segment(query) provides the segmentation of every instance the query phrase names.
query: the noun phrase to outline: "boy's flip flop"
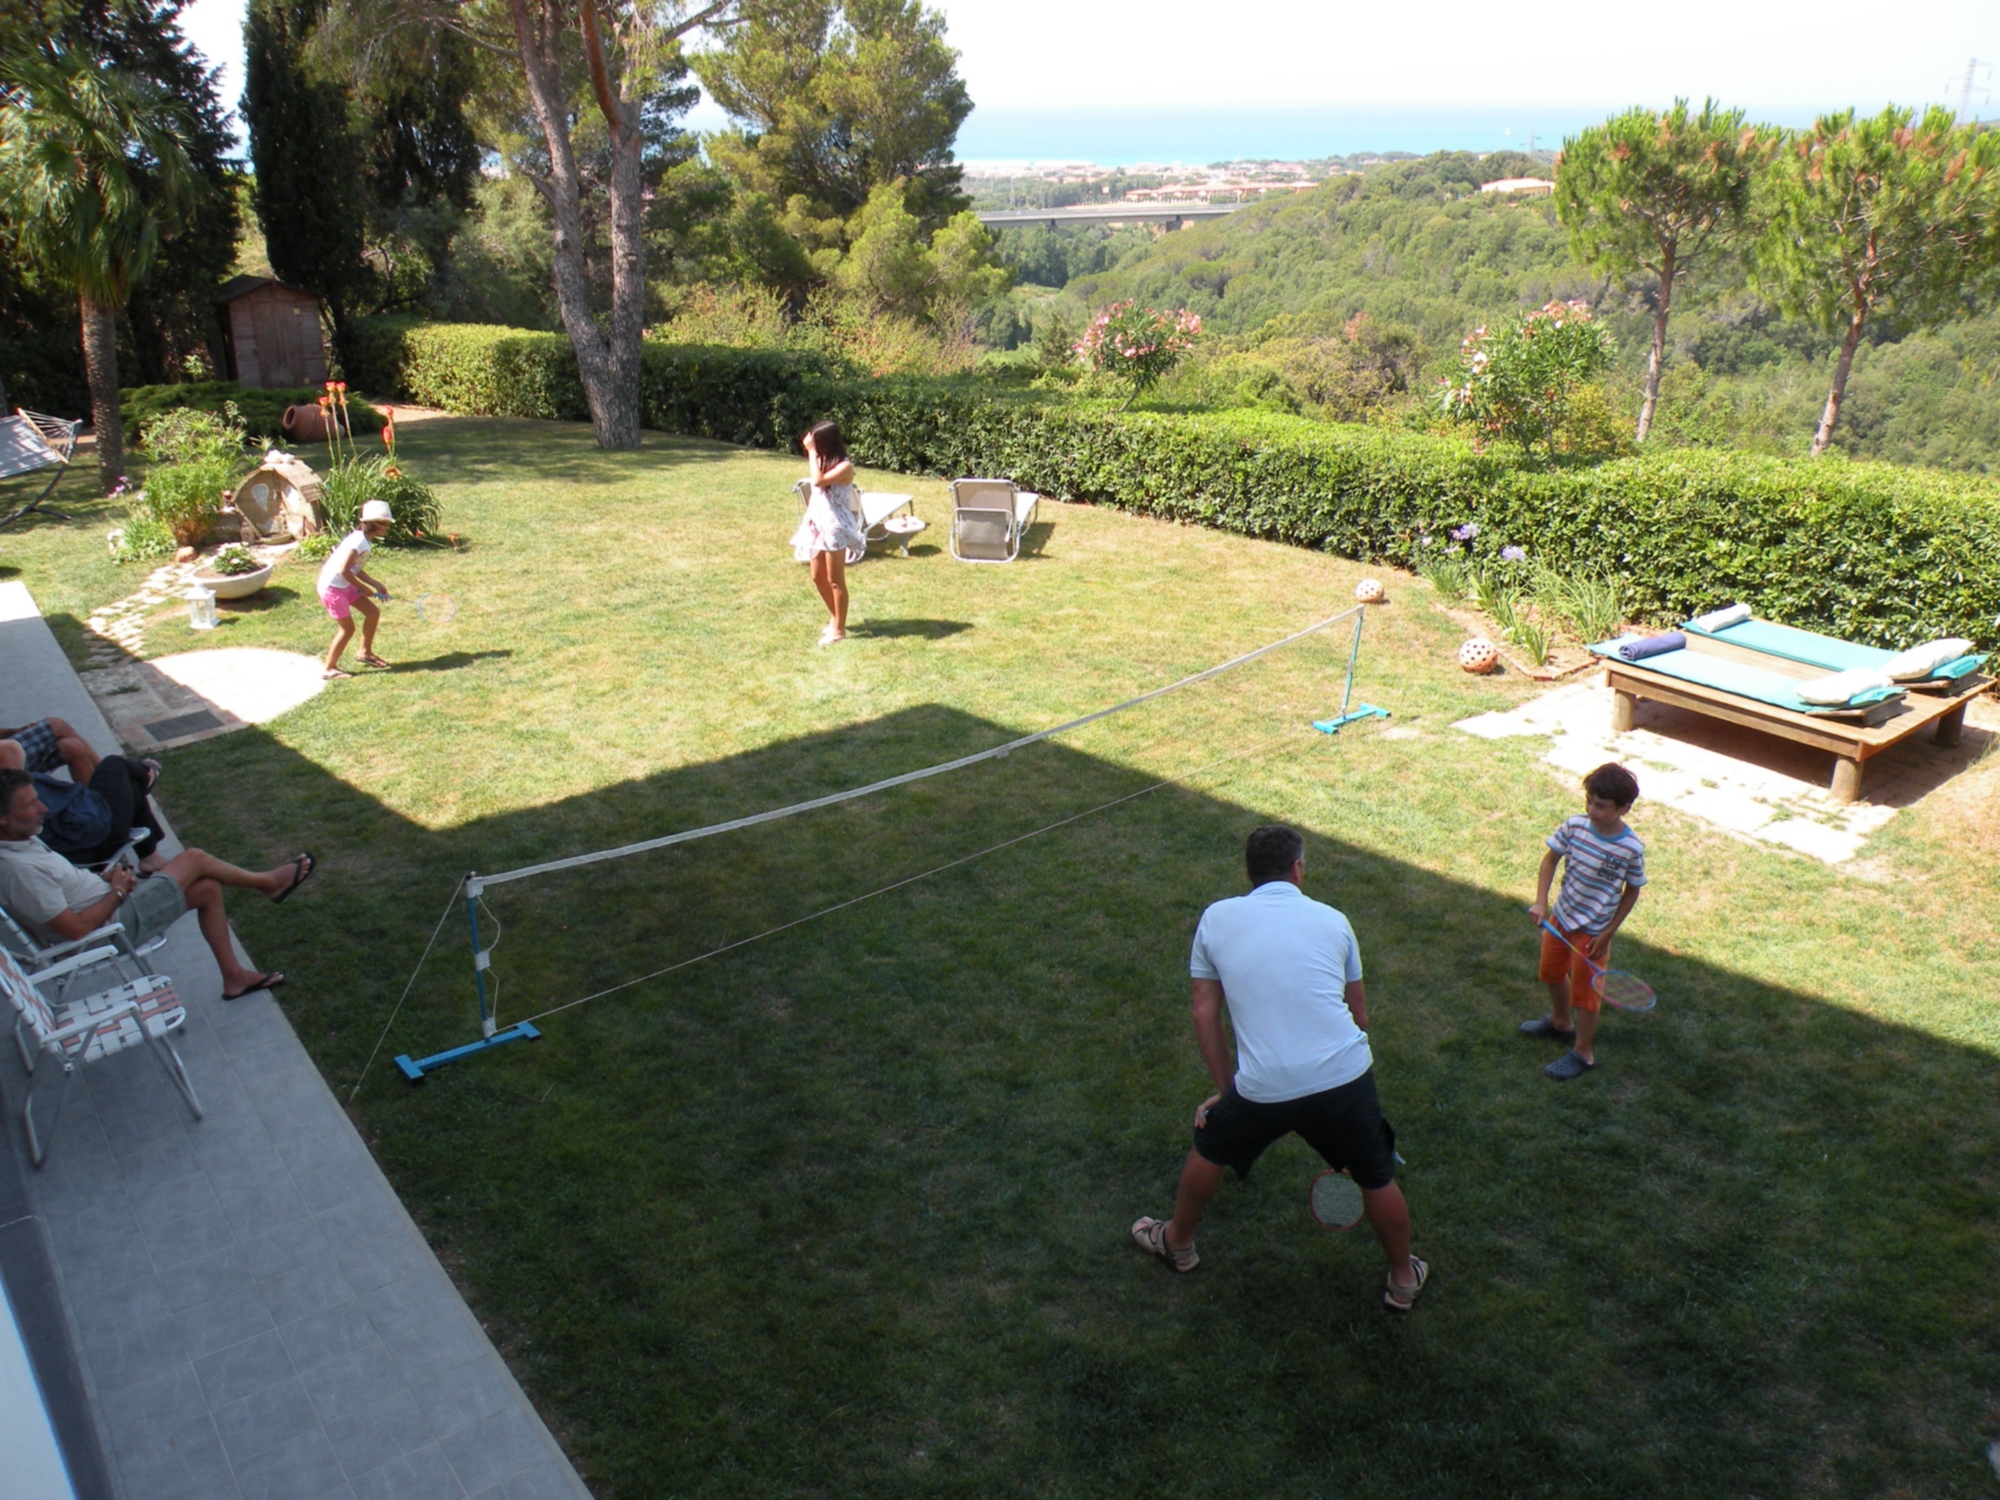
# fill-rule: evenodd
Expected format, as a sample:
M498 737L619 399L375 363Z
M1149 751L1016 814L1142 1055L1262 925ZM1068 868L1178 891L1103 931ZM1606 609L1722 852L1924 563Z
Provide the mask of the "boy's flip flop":
M380 668L388 668L391 664L385 659L375 654L358 654L357 659L367 665Z
M330 681L351 679L353 674L342 669L336 668L328 668L323 671L323 680Z
M285 889L273 898L274 904L284 902L312 873L316 863L314 857L309 851L297 857L291 862L295 871L293 879Z

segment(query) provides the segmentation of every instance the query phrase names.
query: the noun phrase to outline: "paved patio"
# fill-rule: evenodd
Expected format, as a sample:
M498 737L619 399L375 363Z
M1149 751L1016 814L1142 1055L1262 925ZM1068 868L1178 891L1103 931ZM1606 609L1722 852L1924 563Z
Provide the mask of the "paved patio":
M269 994L222 1002L219 974L190 917L178 924L155 966L173 976L190 1013L179 1046L207 1115L197 1123L152 1060L134 1051L78 1071L45 1169L27 1169L16 1117L28 1079L11 1045L0 1059L7 1132L0 1175L17 1166L31 1218L39 1221L114 1492L128 1500L434 1500L579 1500L585 1489L418 1232ZM53 714L69 719L104 753L119 747L19 582L0 584L0 724ZM310 964L308 886L297 948L265 958L295 973ZM52 1109L60 1080L46 1064L36 1075L37 1098ZM171 815L171 762L163 800Z

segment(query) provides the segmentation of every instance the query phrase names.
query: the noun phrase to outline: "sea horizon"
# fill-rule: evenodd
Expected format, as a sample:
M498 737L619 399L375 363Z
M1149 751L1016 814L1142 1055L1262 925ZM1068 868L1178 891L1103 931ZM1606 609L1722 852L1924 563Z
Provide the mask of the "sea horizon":
M1106 167L1158 164L1200 165L1237 160L1297 161L1393 152L1557 150L1565 139L1630 106L1398 106L1166 106L1054 109L1018 106L978 106L960 129L953 151L960 163L1090 163ZM1748 109L1751 120L1800 127L1832 105Z

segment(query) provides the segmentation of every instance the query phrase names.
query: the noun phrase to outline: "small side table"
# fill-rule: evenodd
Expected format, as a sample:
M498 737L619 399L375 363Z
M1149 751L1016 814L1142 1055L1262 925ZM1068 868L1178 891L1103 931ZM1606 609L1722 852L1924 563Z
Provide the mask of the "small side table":
M902 556L909 557L910 542L926 529L926 523L915 515L906 514L889 517L880 524L886 541L899 547Z

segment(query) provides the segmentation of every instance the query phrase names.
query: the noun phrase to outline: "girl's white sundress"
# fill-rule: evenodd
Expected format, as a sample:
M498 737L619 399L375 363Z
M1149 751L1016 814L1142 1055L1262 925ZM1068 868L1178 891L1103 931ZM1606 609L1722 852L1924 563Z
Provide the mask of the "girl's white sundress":
M796 561L809 562L815 553L842 550L848 563L859 563L865 555L866 541L859 519L859 495L852 483L828 487L812 486L804 518L790 540Z

